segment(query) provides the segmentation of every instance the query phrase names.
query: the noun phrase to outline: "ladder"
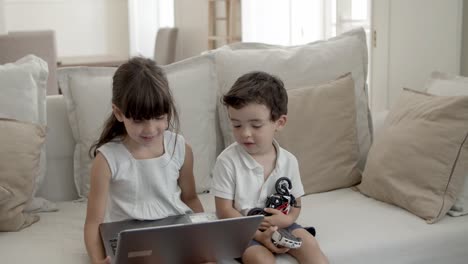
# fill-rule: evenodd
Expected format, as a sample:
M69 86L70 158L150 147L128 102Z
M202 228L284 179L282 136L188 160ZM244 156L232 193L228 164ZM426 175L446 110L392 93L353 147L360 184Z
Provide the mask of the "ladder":
M241 19L240 15L241 5L241 0L208 0L208 49L214 49L223 44L227 44L235 42L241 41L240 23ZM221 27L218 25L220 21L225 21L225 27ZM224 8L220 5L217 4L224 4ZM221 9L223 14L222 13L220 17Z

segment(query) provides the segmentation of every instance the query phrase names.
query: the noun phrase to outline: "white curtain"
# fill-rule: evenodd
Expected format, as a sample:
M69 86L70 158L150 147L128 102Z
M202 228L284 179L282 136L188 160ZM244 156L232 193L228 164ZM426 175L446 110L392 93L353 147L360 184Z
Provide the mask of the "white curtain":
M130 55L133 56L139 55L153 59L154 53L155 40L157 31L160 27L174 27L174 0L128 0L129 37L130 37L129 43Z

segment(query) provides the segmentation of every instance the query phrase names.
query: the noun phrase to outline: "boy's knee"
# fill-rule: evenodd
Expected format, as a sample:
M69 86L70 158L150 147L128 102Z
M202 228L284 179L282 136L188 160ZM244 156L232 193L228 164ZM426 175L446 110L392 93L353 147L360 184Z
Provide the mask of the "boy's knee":
M315 248L319 248L319 246L318 242L314 236L312 235L306 230L302 228L298 229L297 229L292 232L294 236L301 238L303 242L303 246L305 244L308 248L312 247ZM304 248L306 248L302 246L298 249Z
M264 264L270 263L274 264L276 260L273 254L266 248L262 246L258 245L254 246L251 246L247 248L242 257L242 260L243 264L256 263L266 263Z

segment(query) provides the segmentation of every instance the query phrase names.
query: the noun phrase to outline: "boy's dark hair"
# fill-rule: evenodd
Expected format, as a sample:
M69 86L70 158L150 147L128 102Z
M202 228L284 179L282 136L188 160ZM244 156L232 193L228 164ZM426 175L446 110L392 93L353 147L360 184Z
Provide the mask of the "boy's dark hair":
M239 109L251 103L256 103L266 105L270 110L272 122L278 120L281 115L287 115L288 96L283 82L276 76L260 71L255 71L253 72L247 73L238 78L229 91L223 96L222 101L224 105L238 109Z

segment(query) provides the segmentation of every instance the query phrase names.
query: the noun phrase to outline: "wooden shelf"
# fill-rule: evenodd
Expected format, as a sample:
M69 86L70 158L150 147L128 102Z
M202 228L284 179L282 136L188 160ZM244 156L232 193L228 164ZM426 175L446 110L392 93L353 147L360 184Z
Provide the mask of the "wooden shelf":
M240 41L241 37L239 23L240 25L240 20L241 0L208 0L208 12L209 16L208 25L208 48L213 49L217 47L218 42L223 42L227 44ZM217 24L218 21L225 21L225 27L220 28ZM222 2L224 5L224 9L218 8L218 6ZM225 14L218 14L217 11L220 11L223 10Z

